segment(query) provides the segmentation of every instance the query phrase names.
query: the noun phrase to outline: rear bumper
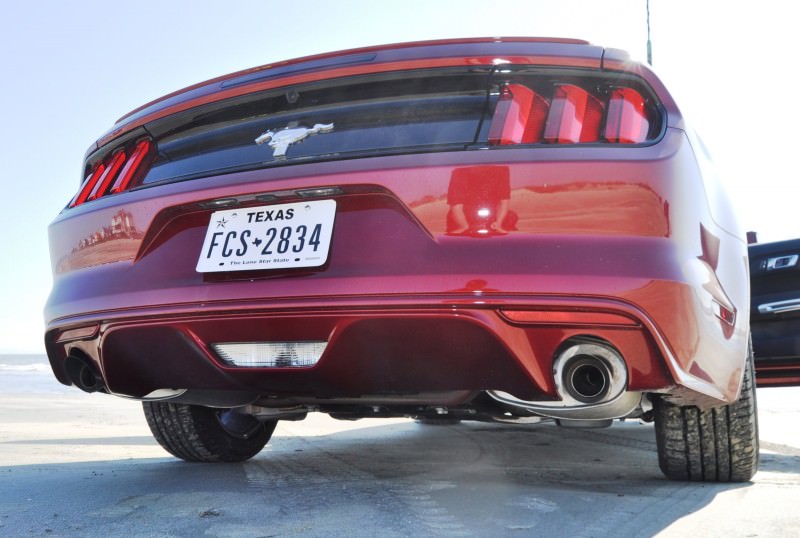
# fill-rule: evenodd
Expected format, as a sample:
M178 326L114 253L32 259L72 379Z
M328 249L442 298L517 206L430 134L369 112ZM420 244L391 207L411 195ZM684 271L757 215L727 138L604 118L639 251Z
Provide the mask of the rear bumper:
M381 400L387 397L438 394L447 399L468 399L477 391L500 390L525 400L539 401L557 399L552 370L554 356L572 339L588 336L606 341L619 351L628 366L628 390L647 392L667 391L691 378L697 389L703 380L685 372L649 316L632 304L609 298L567 298L535 296L502 296L472 292L469 296L412 297L352 298L294 301L278 306L273 302L256 308L251 302L229 302L224 305L154 307L133 312L116 311L74 320L49 330L45 341L54 371L61 383L71 384L64 362L69 354L79 353L93 362L111 393L142 399L162 389L186 389L208 396L207 404L243 405L263 398L304 403L346 399ZM311 368L245 368L229 366L217 356L211 345L228 342L301 341L323 340L329 343L319 362ZM535 321L522 323L509 320L508 311L546 312ZM714 385L706 381L703 392L714 395ZM569 313L581 313L573 321ZM447 401L451 406L463 401Z

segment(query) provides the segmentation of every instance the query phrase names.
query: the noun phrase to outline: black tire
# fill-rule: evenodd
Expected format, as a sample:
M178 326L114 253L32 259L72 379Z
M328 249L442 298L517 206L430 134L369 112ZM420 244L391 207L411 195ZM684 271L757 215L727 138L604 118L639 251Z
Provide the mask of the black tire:
M261 451L269 440L277 424L277 420L264 421L226 409L217 409L200 406L157 401L143 403L144 414L153 436L166 451L179 458L191 462L241 462L249 459Z
M673 480L716 482L745 482L750 480L757 470L759 457L759 446L757 420L757 410L752 353L751 349L746 365L740 397L737 401L725 406L703 410L693 406L678 406L657 398L654 402L655 429L660 468L666 477Z

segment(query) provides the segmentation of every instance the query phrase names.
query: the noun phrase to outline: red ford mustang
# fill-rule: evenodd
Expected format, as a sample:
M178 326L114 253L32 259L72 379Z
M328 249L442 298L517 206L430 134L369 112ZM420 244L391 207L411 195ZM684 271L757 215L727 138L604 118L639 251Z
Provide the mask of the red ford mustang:
M54 284L46 309L46 347L55 374L61 383L141 400L154 437L173 455L191 461L242 461L260 452L280 420L298 420L315 410L342 419L405 416L429 423L474 420L528 423L552 419L564 426L605 426L619 418L654 419L660 466L669 479L748 481L757 469L758 447L752 362L749 350L747 248L704 150L657 76L622 53L576 40L512 38L423 42L367 48L298 59L232 74L173 93L126 115L88 150L80 189L49 228Z

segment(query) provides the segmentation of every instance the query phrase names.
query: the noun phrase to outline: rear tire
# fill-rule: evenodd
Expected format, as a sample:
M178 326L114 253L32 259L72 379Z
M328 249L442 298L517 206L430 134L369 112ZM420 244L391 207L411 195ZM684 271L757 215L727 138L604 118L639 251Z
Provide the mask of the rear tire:
M725 406L700 411L696 406L677 406L658 397L654 402L655 429L660 468L667 478L674 480L717 482L745 482L750 480L757 470L759 455L756 397L753 366L753 355L751 349L746 363L741 392L738 400Z
M179 458L191 462L240 462L251 458L261 451L269 440L277 424L277 420L263 422L248 415L244 415L228 409L215 409L202 406L155 401L157 402L143 402L144 414L153 436L166 451Z

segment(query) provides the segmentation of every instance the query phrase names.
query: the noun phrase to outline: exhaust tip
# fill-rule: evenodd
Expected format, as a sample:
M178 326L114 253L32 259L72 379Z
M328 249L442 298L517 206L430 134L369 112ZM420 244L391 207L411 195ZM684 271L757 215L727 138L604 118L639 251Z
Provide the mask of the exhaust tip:
M73 352L67 356L64 363L66 372L71 382L77 387L87 393L91 393L105 390L105 384L102 377L98 372L90 360L84 356Z
M610 373L606 364L596 356L588 355L578 355L568 363L563 374L564 380L564 387L568 393L576 399L586 403L595 403L603 400L610 388Z
M621 355L609 345L593 341L579 341L568 347L558 354L554 362L554 379L558 393L565 402L580 405L596 404L610 401L619 396L625 390L627 383L627 367Z

